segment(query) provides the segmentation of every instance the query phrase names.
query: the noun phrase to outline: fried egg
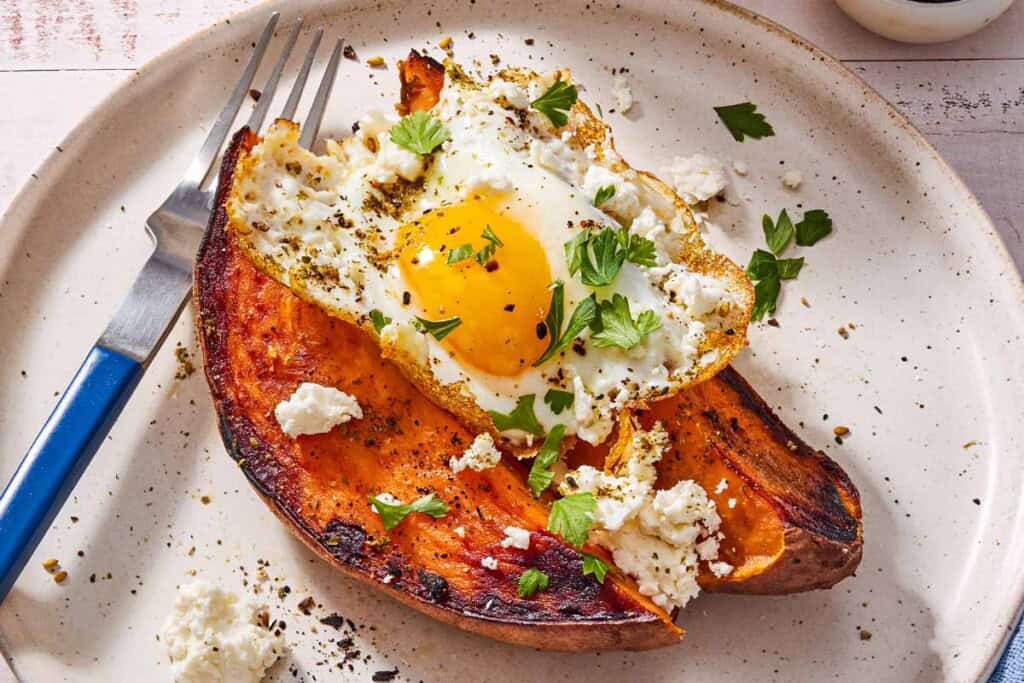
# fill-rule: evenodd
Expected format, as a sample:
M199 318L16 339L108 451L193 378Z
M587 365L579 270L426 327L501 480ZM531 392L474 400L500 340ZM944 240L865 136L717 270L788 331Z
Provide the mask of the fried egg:
M373 112L361 118L352 137L328 143L322 156L298 146L299 125L279 119L239 165L227 207L232 227L258 266L305 298L376 336L385 357L394 361L428 395L472 427L501 437L506 444L527 446L559 423L570 434L596 445L610 434L618 412L673 393L720 370L743 345L753 295L748 279L732 262L707 248L686 204L653 176L632 169L614 150L609 128L578 102L560 127L529 104L568 73L541 74L511 69L480 82L449 64L446 85L429 115L446 130L446 140L430 153L421 155L391 140L397 118ZM653 251L642 263L626 260L608 284L589 286L570 262L571 246L583 234L595 235L607 228L625 240L649 240ZM599 321L585 327L560 350L539 364L554 339L563 337L573 312L588 301L628 306L628 320L656 321L638 343L610 345L599 338ZM561 295L562 329L552 329L551 310Z

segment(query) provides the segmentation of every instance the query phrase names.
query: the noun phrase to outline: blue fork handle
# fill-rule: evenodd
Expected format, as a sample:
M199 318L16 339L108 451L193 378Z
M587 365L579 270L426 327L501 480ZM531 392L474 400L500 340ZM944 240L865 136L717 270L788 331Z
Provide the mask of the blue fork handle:
M6 597L33 552L109 431L145 371L138 361L97 344L90 352L0 496L0 603Z

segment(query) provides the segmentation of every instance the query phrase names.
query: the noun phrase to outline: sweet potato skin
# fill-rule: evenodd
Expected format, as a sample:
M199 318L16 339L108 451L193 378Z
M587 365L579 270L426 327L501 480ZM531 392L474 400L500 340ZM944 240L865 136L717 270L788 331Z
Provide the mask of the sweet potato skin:
M544 530L547 510L528 492L522 467L513 461L482 472L451 473L448 463L474 436L413 388L393 366L381 360L376 344L355 327L337 320L264 275L242 254L227 231L223 200L238 154L256 138L244 130L231 145L221 175L220 201L197 260L195 289L205 367L226 448L269 507L308 547L344 573L388 593L411 607L471 632L512 643L553 650L644 649L677 643L683 634L627 580L609 578L603 585L581 572L580 554ZM334 386L357 396L365 417L326 434L290 439L278 427L272 409L304 380ZM413 514L387 534L367 497L387 491L407 501L432 490L450 505L449 515L437 520ZM523 600L515 593L518 576L528 567L539 567L551 577L550 589ZM531 530L529 550L499 547L505 525ZM498 559L498 570L486 570L479 562L487 555Z

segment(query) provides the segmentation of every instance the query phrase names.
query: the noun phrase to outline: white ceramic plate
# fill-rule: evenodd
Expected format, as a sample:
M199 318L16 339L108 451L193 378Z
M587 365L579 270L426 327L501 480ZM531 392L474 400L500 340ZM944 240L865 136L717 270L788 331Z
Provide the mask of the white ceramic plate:
M287 19L300 13L352 41L363 58L382 53L391 65L411 47L429 49L450 33L463 63L498 53L507 64L573 68L589 99L612 109L609 68L627 66L638 103L628 117L608 113L622 151L635 165L659 170L675 155L700 151L749 164L750 175L733 179L738 204L715 207L713 242L742 263L761 243L760 214L825 207L835 219L835 235L802 252L808 263L798 280L786 284L776 328L757 324L738 366L785 419L844 466L861 490L865 515L865 558L857 576L826 592L776 598L703 596L678 617L690 634L679 647L647 653L547 654L501 645L440 625L328 570L276 523L223 452L202 373L176 381L173 345L194 346L191 316L186 313L0 613L3 649L25 681L166 680L164 653L155 636L177 584L196 574L236 589L263 558L292 590L283 600L265 590L275 616L285 618L292 655L273 674L327 680L340 660L336 633L313 618L336 611L355 621L361 658L346 664L359 674L398 667L401 680L868 680L975 680L991 666L1020 602L1024 572L1024 513L1020 426L1024 422L1022 284L988 218L956 176L894 110L836 62L770 23L727 6L700 2L544 2L371 3L306 1L279 4ZM177 179L238 74L238 63L273 5L266 5L200 34L145 67L72 132L13 203L0 229L0 478L6 480L86 351L108 319L149 249L142 221ZM389 107L398 94L395 73L344 60L325 131L342 132L366 107ZM753 100L777 130L774 138L736 144L717 120L711 106ZM71 573L59 587L39 565L52 555ZM799 192L784 191L778 178L785 169L799 169L806 179ZM297 614L295 604L309 594L322 604L311 617ZM836 423L853 429L841 447L831 440Z

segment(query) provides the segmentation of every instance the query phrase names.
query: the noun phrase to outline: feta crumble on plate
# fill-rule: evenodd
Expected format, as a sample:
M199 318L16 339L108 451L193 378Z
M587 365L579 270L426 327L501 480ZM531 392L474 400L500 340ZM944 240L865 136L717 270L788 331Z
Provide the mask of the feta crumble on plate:
M200 580L179 587L172 612L167 619L159 635L169 654L173 678L178 683L259 683L266 671L284 651L284 642L260 623L260 608L234 594Z
M501 546L504 548L512 547L520 549L528 549L530 544L530 532L521 528L512 526L504 527L505 538L501 542Z
M327 433L336 426L354 419L361 419L363 415L362 410L356 398L335 388L307 382L303 382L288 400L278 403L275 409L275 416L283 431L290 436Z
M689 157L676 157L667 169L667 174L675 191L688 203L693 204L705 201L723 192L728 184L728 178L724 169L722 162L715 158L699 153Z

